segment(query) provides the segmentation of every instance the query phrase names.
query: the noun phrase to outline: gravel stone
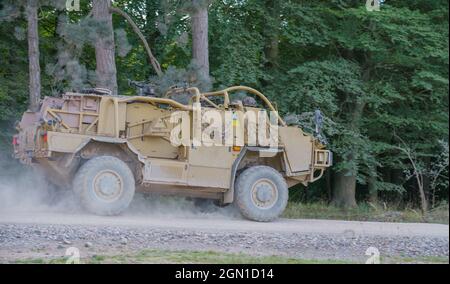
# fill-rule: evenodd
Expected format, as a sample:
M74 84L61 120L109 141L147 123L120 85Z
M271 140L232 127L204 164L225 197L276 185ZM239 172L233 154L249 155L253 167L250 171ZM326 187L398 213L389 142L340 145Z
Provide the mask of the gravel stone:
M449 239L445 237L401 236L363 236L347 233L338 235L328 234L275 233L261 232L240 232L226 231L219 233L173 229L137 228L122 226L62 225L22 224L0 224L0 262L14 261L14 252L19 250L31 258L48 253L52 255L61 255L60 250L64 249L64 245L84 244L85 248L92 248L92 253L103 255L118 250L122 253L137 252L147 249L213 251L250 254L256 256L267 256L276 255L288 257L308 259L343 259L357 261L363 263L367 260L366 252L369 247L374 247L379 250L381 257L449 257ZM91 242L85 239L95 240L95 248Z

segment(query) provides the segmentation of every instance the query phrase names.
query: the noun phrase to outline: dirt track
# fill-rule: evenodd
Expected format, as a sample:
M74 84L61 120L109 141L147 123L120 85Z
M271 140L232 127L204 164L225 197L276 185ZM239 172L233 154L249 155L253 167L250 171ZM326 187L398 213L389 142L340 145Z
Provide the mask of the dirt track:
M60 225L105 226L133 227L151 229L192 230L210 232L244 232L277 233L318 234L326 234L341 235L350 234L360 236L388 236L449 237L449 226L438 224L394 223L361 222L347 221L317 220L298 220L282 219L269 223L261 223L244 220L240 218L226 218L221 216L205 214L199 217L157 217L138 215L127 215L115 217L106 217L84 214L27 213L0 214L0 224L25 224Z
M239 217L217 214L187 215L180 214L169 217L157 216L145 214L128 214L118 217L102 217L76 213L67 214L55 212L0 212L0 262L9 262L21 259L34 258L55 258L64 256L65 248L73 246L80 248L83 256L120 254L140 251L144 249L193 250L209 250L236 253L241 252L252 255L277 255L308 259L336 259L363 262L367 259L365 252L370 247L377 247L382 256L395 257L448 257L449 249L449 225L354 222L321 220L292 220L282 219L272 223L258 223L244 220Z

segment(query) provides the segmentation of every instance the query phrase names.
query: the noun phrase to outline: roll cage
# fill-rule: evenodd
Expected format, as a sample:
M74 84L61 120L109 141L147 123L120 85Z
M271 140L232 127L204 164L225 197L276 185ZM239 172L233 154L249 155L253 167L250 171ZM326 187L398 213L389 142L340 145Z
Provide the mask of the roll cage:
M244 86L235 86L219 91L213 92L201 93L198 88L193 87L189 88L177 88L173 89L166 93L165 100L169 100L178 104L180 104L175 101L170 99L169 98L177 94L185 93L189 93L193 95L190 100L189 105L183 105L182 109L183 108L192 109L193 102L200 103L205 102L214 108L222 110L228 110L231 104L230 94L234 92L244 91L254 95L261 99L269 110L275 112L277 116L279 122L281 126L286 126L286 124L282 118L279 115L277 110L267 97L260 92L252 88ZM210 99L216 97L223 97L224 101L223 105L219 105L215 103Z

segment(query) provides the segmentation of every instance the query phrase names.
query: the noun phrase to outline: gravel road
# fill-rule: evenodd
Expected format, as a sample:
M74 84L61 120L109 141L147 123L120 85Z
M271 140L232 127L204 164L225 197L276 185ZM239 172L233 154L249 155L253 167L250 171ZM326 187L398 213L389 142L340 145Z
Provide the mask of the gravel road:
M62 257L68 247L79 247L82 258L94 255L111 255L138 252L144 249L215 251L235 253L244 253L256 256L275 255L306 259L334 259L363 262L368 258L365 254L368 247L376 247L380 252L381 256L409 258L430 257L449 257L449 226L433 224L412 224L334 221L326 220L293 220L281 219L272 223L257 223L244 220L239 217L220 214L176 214L168 217L144 214L128 214L118 217L102 217L80 213L42 212L4 212L0 211L0 262L12 262L18 260L32 258L55 258Z
M39 258L44 259L65 257L66 248L75 247L80 250L81 256L131 254L147 249L166 250L175 250L212 251L249 254L254 256L273 255L307 259L335 259L362 262L367 261L366 250L372 246L378 249L382 257L406 257L417 258L429 256L449 257L449 225L353 222L322 220L291 220L281 219L271 223L259 223L243 220L237 211L230 207L217 210L211 213L200 213L191 200L137 195L130 208L122 217L102 217L85 214L76 202L71 191L61 192L57 196L43 183L33 175L25 175L19 171L14 175L14 171L7 176L0 177L0 263Z

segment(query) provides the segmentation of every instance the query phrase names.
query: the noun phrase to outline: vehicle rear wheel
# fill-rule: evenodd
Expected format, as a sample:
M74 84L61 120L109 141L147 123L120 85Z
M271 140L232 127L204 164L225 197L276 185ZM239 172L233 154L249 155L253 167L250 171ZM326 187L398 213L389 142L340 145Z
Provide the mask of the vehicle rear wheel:
M81 166L74 178L73 183L73 190L79 198L81 203L89 212L100 215L112 216L120 214L128 208L134 196L135 190L135 180L132 172L126 163L117 158L109 156L102 156L91 159Z
M251 220L262 222L267 222L272 221L280 216L284 211L287 205L289 193L288 191L288 187L285 180L281 174L273 168L265 166L256 166L248 169L241 173L237 179L235 186L235 202L241 213L245 217Z

